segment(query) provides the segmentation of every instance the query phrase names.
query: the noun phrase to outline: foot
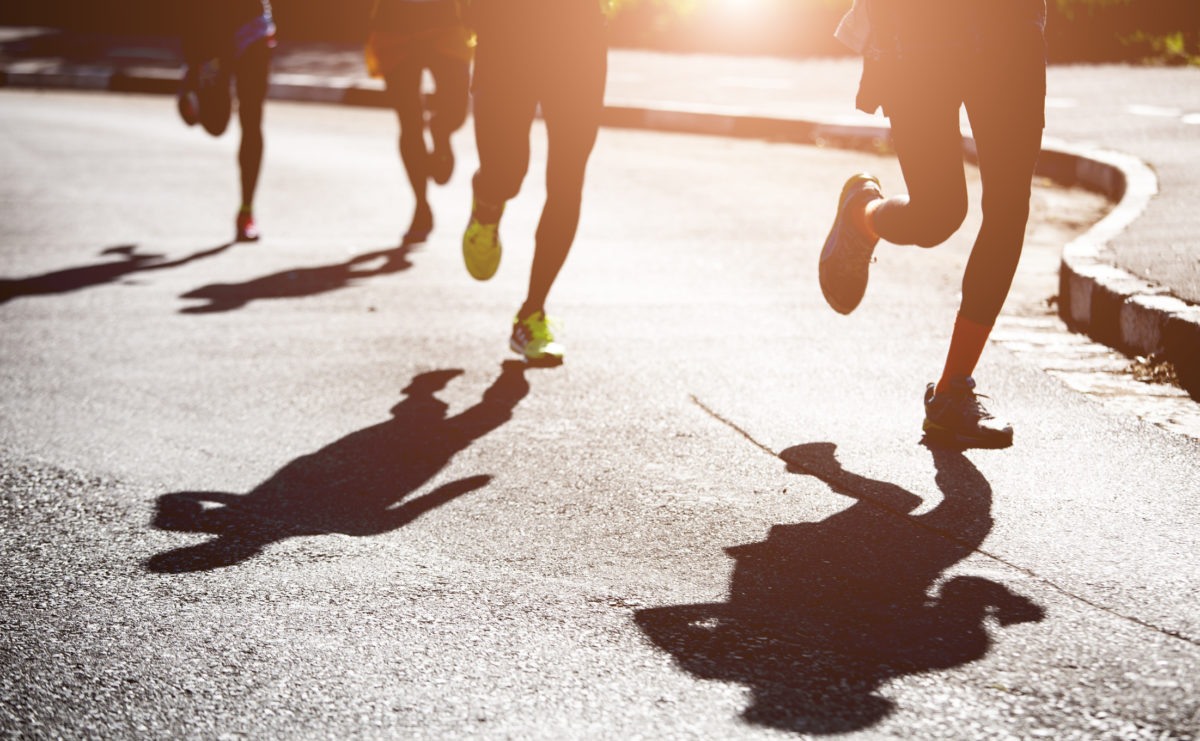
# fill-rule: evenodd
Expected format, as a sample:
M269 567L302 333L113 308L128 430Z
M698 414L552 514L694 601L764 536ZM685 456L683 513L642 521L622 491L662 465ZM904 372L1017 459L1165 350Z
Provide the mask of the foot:
M427 239L433 228L433 220L431 208L427 202L417 206L408 229L403 238L403 244L413 244L423 242Z
M861 173L851 177L845 184L841 194L834 223L826 239L819 263L819 275L822 291L829 305L841 314L849 314L857 307L865 294L871 257L878 238L864 232L857 222L857 211L863 208L866 202L882 197L877 179L869 174Z
M226 130L232 114L232 102L229 73L223 68L219 60L211 60L200 66L197 75L198 120L207 132L213 136L220 136Z
M555 341L550 322L541 310L528 317L515 317L513 321L513 330L510 339L510 346L513 351L521 355L527 364L543 366L560 365L563 361L564 349L562 345Z
M434 148L428 159L428 169L431 178L436 184L443 185L449 181L453 173L455 162L454 156L448 139L441 141L435 141Z
M181 117L187 126L195 126L199 121L199 105L196 91L189 89L180 90L177 101L178 110Z
M495 207L484 204L476 200L473 206L471 218L463 236L462 249L464 260L469 273L477 280L488 280L493 276L498 268L502 252L502 247L498 233L499 219L503 212L503 206Z
M937 393L935 383L928 384L924 397L925 417L923 428L930 437L972 447L1001 448L1011 446L1013 439L1013 430L1010 424L996 418L987 410L981 400L989 397L975 393L975 382L973 378L964 376L951 379L943 391Z
M236 218L236 242L254 242L259 240L261 235L257 227L251 212L245 211L240 211Z

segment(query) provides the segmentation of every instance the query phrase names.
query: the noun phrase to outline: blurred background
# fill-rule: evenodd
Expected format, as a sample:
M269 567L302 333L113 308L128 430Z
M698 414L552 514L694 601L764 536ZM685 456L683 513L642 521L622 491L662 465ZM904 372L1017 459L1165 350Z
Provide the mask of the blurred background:
M708 52L802 57L840 55L847 53L830 35L851 0L614 0L612 23L613 46L683 52ZM1049 20L1047 32L1052 63L1091 62L1125 62L1181 65L1200 64L1200 0L1048 0ZM172 2L146 0L7 0L0 4L0 25L46 26L97 33L174 35ZM365 39L370 0L272 0L281 40L350 43Z

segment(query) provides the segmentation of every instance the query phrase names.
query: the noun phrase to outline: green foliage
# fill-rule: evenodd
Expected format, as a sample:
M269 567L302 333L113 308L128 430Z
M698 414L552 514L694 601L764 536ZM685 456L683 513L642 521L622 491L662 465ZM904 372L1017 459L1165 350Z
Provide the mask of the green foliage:
M1085 11L1091 16L1107 7L1122 5L1129 5L1135 0L1053 0L1060 15L1069 20L1074 20L1078 11Z
M1190 64L1200 55L1200 3L1196 0L1055 0L1051 3L1047 29L1051 58L1061 61L1124 61L1166 64Z
M1124 45L1145 50L1139 54L1146 62L1180 66L1184 65L1200 66L1200 34L1180 31L1159 35L1138 31L1122 39Z

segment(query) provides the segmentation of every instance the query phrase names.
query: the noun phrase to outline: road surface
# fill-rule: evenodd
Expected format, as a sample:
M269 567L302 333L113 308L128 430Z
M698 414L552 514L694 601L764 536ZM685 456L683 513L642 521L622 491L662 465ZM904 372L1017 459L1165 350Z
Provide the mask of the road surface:
M1200 731L1200 443L1066 387L1031 346L1007 339L991 346L976 375L1017 427L1011 450L957 452L920 445L921 389L939 371L977 211L954 241L937 250L881 249L864 305L846 319L825 307L814 268L841 179L865 167L899 188L895 162L865 154L717 138L603 131L595 153L578 243L549 303L565 321L566 366L553 370L523 369L505 349L509 321L523 294L541 195L544 140L538 128L531 178L504 218L505 257L496 279L481 285L467 277L457 249L474 163L469 129L458 134L459 171L432 199L439 225L426 246L397 248L411 205L394 152L395 123L386 112L272 104L259 216L264 242L229 246L236 198L232 135L216 142L179 124L166 98L4 92L0 112L0 271L7 300L0 304L0 622L0 730L25 736L220 737L758 738L854 733L864 738L1194 738ZM1039 188L1027 262L1004 322L1010 338L1048 318L1058 246L1098 214L1094 197Z

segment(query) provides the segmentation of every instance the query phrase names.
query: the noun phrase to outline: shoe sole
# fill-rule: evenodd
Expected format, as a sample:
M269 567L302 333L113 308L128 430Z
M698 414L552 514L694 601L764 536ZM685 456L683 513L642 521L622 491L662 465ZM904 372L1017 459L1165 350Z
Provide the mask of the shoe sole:
M937 441L951 443L966 447L996 449L1007 448L1013 444L1013 435L998 435L985 437L964 435L926 419L921 427L928 437Z
M823 246L819 262L819 281L823 295L829 305L837 312L846 315L852 313L860 303L864 295L869 275L869 267L875 244L873 242L867 249L855 249L853 253L840 259L834 257L834 251L840 230L844 225L845 211L852 199L860 194L859 186L864 183L874 183L878 188L878 181L869 175L862 174L851 177L845 184L839 197L838 206L834 221ZM844 273L851 269L856 277L861 274L862 287L857 299L849 303L843 303L835 294L834 286L827 284L831 281L827 266L841 262L842 269L836 272Z
M553 367L563 364L563 356L544 355L539 358L532 358L526 355L523 347L519 345L516 341L510 338L510 349L514 352L521 356L522 360L528 365L538 367Z
M469 274L475 279L479 281L486 281L492 278L498 270L499 260L492 266L488 272L477 272L472 266L472 262L468 255L468 250L464 245L463 252L464 263Z

